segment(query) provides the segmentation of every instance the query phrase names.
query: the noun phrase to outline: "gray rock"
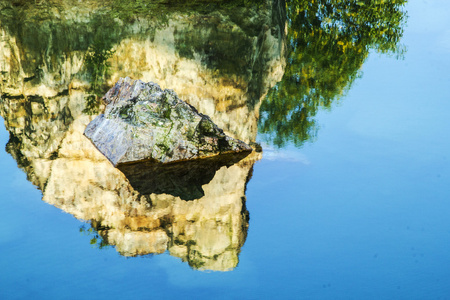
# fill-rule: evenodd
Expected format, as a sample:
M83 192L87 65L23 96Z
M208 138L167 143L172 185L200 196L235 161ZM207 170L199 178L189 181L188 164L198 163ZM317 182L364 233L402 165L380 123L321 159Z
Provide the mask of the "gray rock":
M227 153L252 152L251 148L242 141L231 138L215 125L209 117L198 112L194 107L179 99L175 92L171 90L163 90L156 84L151 82L147 83L137 80L133 80L127 77L119 80L104 96L104 100L107 104L104 114L100 115L89 124L84 133L101 152L116 166L122 163L128 163L146 160L157 161L163 163L209 157Z

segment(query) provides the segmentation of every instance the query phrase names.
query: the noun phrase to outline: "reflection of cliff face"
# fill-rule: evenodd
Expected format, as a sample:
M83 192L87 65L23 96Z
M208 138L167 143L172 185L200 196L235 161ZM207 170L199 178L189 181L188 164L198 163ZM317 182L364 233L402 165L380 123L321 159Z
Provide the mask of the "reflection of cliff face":
M3 94L16 95L53 97L68 90L89 86L100 81L110 86L121 77L129 76L136 79L156 82L163 88L171 88L184 100L198 108L200 112L213 116L214 121L228 133L247 142L254 139L260 99L267 93L268 89L282 78L284 66L284 34L283 5L277 1L266 0L261 7L242 7L202 14L194 11L181 13L177 11L168 12L164 19L139 19L129 24L114 16L116 12L97 6L91 1L72 8L63 1L55 1L53 8L14 5L6 1L0 1L1 39L0 67L2 76L1 89Z
M96 13L95 6L73 8L69 11L64 5L45 11L47 15L39 14L39 8L22 8L1 2L0 29L2 51L0 53L1 90L0 111L10 135L7 150L27 174L29 180L43 191L43 200L83 220L88 220L105 242L112 245L123 255L132 256L168 251L188 262L194 268L216 270L229 270L237 265L239 251L245 240L248 223L248 213L245 207L245 186L250 177L253 164L260 156L256 152L233 166L220 168L208 183L202 186L204 197L189 202L167 194L141 194L132 188L126 177L109 163L82 134L86 126L93 117L83 113L86 100L93 95L92 86L94 79L107 79L110 85L119 77L127 75L160 83L162 87L173 88L181 97L211 116L213 120L235 137L248 141L255 141L259 100L282 75L282 31L275 16L276 9L270 5L257 14L256 9L240 7L237 14L251 15L253 21L237 22L234 17L218 11L209 15L173 13L168 24L163 25L144 19L128 24L118 19L109 18L100 10ZM109 59L89 68L85 65L86 53L101 52L97 40L102 40L104 49L115 51ZM110 64L107 72L93 76L92 72Z
M7 148L27 174L29 179L43 191L43 200L83 220L92 220L94 227L108 244L115 245L118 252L126 256L132 256L169 251L172 255L182 258L195 268L215 270L226 270L234 268L237 264L239 251L245 240L248 223L248 213L245 207L245 187L254 162L258 157L257 153L229 167L225 166L218 170L211 181L203 186L204 196L196 200L188 201L166 194L141 195L133 189L124 175L102 156L82 133L86 125L92 117L78 113L83 106L76 107L78 96L61 96L57 102L66 104L59 113L70 110L66 120L51 120L51 116L45 115L32 107L39 107L42 112L50 110L53 101L44 101L39 105L34 102L21 99L5 99L2 113L5 117L5 122L12 135ZM31 109L36 114L27 114Z

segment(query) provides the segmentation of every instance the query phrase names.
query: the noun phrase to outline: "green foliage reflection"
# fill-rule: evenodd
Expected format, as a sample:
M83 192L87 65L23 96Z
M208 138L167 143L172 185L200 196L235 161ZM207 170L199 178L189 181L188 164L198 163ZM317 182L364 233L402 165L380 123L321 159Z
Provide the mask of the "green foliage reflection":
M84 65L90 80L90 88L89 92L93 94L86 96L85 107L83 112L91 115L99 113L100 100L101 96L107 91L106 81L109 75L110 65L109 60L115 52L112 48L118 39L115 35L113 35L106 31L98 30L95 34L92 42L87 49L84 59ZM101 28L109 25L110 29L117 26L116 22L106 17L94 19L92 23L94 28Z
M193 0L135 0L131 1L117 0L106 0L106 2L110 8L111 7L113 16L121 19L127 22L132 22L139 18L156 18L163 23L168 23L169 21L167 14L175 10L181 12L187 12L191 13L195 12L204 13L209 13L219 9L222 10L232 10L238 7L247 7L251 6L261 8L265 5L266 0Z
M403 33L403 28L406 18L406 14L403 8L407 0L287 0L286 6L288 19L287 46L288 50L286 70L282 80L268 94L261 107L261 117L259 123L259 131L266 134L266 138L280 148L290 141L298 147L308 140L314 140L317 132L317 126L313 118L320 107L329 108L334 100L339 99L350 87L352 83L359 75L359 70L372 48L381 53L393 53L401 56L403 51L399 43Z
M104 40L97 40L91 45L86 53L84 60L85 66L90 77L90 84L91 82L90 90L93 94L86 97L84 113L93 115L98 113L100 104L100 97L106 90L106 80L110 66L108 60L115 52L105 45Z
M111 57L114 52L113 50L104 47L103 43L94 43L88 50L85 56L85 61L86 67L91 77L91 87L96 91L101 88L104 83L104 81L109 69L109 64L107 60Z
M89 236L90 240L90 244L95 248L102 249L108 248L111 246L104 237L102 237L98 232L104 230L102 231L109 229L106 227L102 227L98 222L94 221L92 221L90 226L88 229L87 224L83 224L79 229L79 232L84 235Z

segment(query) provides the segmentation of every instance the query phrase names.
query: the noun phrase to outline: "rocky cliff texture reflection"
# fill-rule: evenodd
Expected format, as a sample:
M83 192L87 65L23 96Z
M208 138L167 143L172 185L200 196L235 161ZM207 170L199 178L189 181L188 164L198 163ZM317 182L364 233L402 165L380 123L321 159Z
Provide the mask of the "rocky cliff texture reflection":
M10 136L7 149L27 175L28 179L43 192L43 200L83 220L87 220L103 239L103 244L114 245L122 255L131 256L168 252L188 262L194 268L212 270L230 270L237 266L239 251L245 240L248 224L248 212L245 207L245 186L250 177L254 162L260 158L260 154L254 153L236 164L219 167L201 185L202 193L188 201L181 199L182 191L176 196L162 191L134 188L124 174L110 164L82 134L86 126L94 117L86 114L86 104L94 103L104 80L109 86L120 77L129 76L159 83L165 88L173 88L180 97L197 107L200 112L207 114L230 135L248 142L255 141L259 103L269 88L281 79L284 64L282 39L284 26L278 1L264 1L258 6L238 6L209 13L168 11L164 22L147 16L136 18L130 23L116 11L98 5L98 1L84 1L73 7L72 1L49 1L51 9L44 4L32 5L23 1L0 1L0 29L1 113Z
M282 78L284 67L284 4L279 1L265 0L256 5L250 2L246 6L237 4L227 5L220 9L211 8L211 12L198 12L205 6L195 6L186 13L176 7L171 9L163 5L152 10L134 9L135 16L132 23L126 22L130 12L115 10L96 1L84 1L76 6L70 0L54 0L49 7L32 5L21 1L0 1L2 64L2 94L53 97L68 90L87 89L94 95L106 82L106 87L110 87L121 77L129 76L146 82L151 81L158 83L161 87L174 89L180 98L195 106L202 113L214 117L214 122L221 128L247 143L256 137L257 128L256 123L261 98L266 94L268 89ZM152 12L160 18L147 14ZM113 8L122 9L113 4ZM161 17L161 10L166 14ZM86 100L92 99L87 94Z

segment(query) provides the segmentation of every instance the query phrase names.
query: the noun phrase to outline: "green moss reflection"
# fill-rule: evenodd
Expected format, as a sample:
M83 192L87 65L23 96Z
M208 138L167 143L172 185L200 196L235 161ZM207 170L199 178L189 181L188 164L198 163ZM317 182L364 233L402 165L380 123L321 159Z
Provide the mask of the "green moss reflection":
M219 9L222 10L232 10L238 7L249 7L251 6L259 8L263 7L266 3L266 0L230 0L226 1L222 0L142 0L125 1L121 0L106 0L107 5L111 8L113 16L121 19L126 22L132 22L139 18L158 18L159 21L169 22L167 15L170 12L176 10L180 12L187 12L192 13L196 12L203 13L209 13Z
M102 227L100 223L93 220L92 222L91 220L90 228L87 224L83 224L83 225L79 227L79 232L83 235L88 236L90 239L90 244L95 248L102 249L106 249L111 247L113 246L108 243L107 239L100 235L99 231L104 231L110 228L106 227Z
M87 73L90 77L90 87L89 92L92 93L85 98L86 102L85 101L86 106L83 112L92 115L97 114L99 111L101 97L107 90L106 80L108 79L110 66L108 60L115 52L112 48L112 42L109 42L108 39L102 38L97 38L88 49L84 58L84 66L86 69Z
M301 147L305 141L314 141L318 127L314 119L319 107L329 109L332 102L341 98L360 74L360 69L371 49L381 53L389 53L402 56L403 52L400 42L406 17L404 6L407 0L318 0L314 1L296 0L288 0L286 4L288 20L287 45L288 49L286 69L282 81L270 90L261 107L261 116L258 126L261 133L265 134L264 138L280 148L289 142Z

